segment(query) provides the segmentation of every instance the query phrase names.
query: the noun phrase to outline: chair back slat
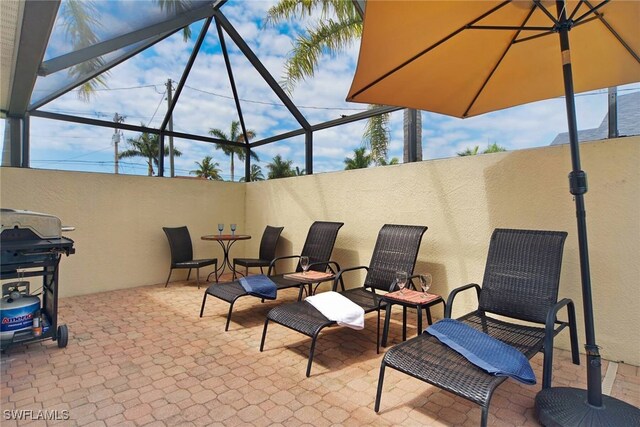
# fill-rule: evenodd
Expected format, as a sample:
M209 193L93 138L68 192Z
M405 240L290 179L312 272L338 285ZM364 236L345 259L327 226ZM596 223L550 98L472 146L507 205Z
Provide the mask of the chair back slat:
M427 231L427 226L417 226L386 224L380 230L374 249L365 281L364 286L386 291L389 291L394 284L397 271L406 271L409 276L413 274L414 269L423 234Z
M567 236L567 232L503 229L495 229L491 239L479 304L480 310L517 319L545 324L547 312L557 301L564 243Z
M329 261L331 256L338 232L345 223L339 222L334 222L316 221L311 225L304 245L301 252L300 256L308 256L310 263L324 262ZM321 271L326 271L326 265L311 266L310 270ZM303 271L298 262L296 270L298 272Z
M274 259L277 245L280 235L284 227L273 227L267 225L263 234L260 245L259 254L259 259L269 261Z
M171 253L171 263L173 267L177 263L189 261L193 260L193 252L192 243L188 229L186 226L172 228L162 227L168 239Z

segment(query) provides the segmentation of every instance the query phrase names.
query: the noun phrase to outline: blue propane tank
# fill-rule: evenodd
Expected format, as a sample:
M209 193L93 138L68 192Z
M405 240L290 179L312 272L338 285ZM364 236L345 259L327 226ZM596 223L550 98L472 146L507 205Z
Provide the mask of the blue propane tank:
M1 320L0 335L0 340L9 342L13 341L15 333L32 329L33 322L33 318L36 312L40 310L40 298L36 296L26 296L22 295L17 292L11 294L4 297L0 300L0 316Z

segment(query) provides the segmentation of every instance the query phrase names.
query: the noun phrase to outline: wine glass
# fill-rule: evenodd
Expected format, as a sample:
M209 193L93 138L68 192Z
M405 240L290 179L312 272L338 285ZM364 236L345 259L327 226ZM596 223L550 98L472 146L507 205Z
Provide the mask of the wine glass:
M429 272L425 274L420 274L419 276L419 280L421 288L423 292L423 299L427 299L428 297L428 291L431 286L432 282L432 276Z
M220 235L222 235L222 232L224 228L224 224L220 223L218 223L217 227Z
M407 281L407 273L404 271L397 271L396 274L396 282L399 289L400 294L404 294L404 289L406 285Z
M236 224L230 224L230 228L233 236L234 234L235 236L235 233L237 226Z
M303 275L306 275L307 271L309 268L309 257L307 256L301 256L300 259L300 265L303 270Z

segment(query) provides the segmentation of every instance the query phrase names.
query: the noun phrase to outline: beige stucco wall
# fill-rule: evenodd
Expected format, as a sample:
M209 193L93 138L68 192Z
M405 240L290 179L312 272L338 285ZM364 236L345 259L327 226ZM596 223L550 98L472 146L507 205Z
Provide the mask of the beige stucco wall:
M431 272L434 276L433 292L445 295L461 284L481 281L490 235L495 227L564 230L569 233L565 247L560 296L575 300L578 316L580 347L584 344L583 316L576 231L575 206L568 191L569 151L566 145L471 157L446 159L409 164L252 183L246 185L246 221L251 232L257 234L265 223L284 225L283 237L294 252L300 250L309 226L314 220L345 221L337 240L333 257L344 267L368 263L379 228L386 223L422 224L429 227L424 236L416 272ZM640 138L626 138L621 140L582 144L582 167L588 172L590 188L586 196L587 215L597 339L605 358L640 365L640 341L636 328L640 321L640 261ZM455 313L462 314L474 301L470 292L467 298L457 303ZM568 349L568 334L564 333L558 337L557 345ZM441 310L437 308L435 315L442 316Z
M217 233L216 226L218 222L228 223L237 222L240 231L244 228L244 184L190 179L175 179L89 173L1 168L0 173L0 205L5 208L22 209L51 214L59 217L64 225L75 226L77 230L64 234L75 241L76 254L62 260L60 270L60 295L69 296L165 282L169 269L170 251L162 226L188 226L192 238L195 256L201 258L222 257L222 252L216 242L201 241L200 235ZM186 279L186 270L175 270L171 280ZM205 277L212 269L208 267L201 270Z
M584 337L575 216L575 207L568 191L567 173L570 169L568 145L462 158L457 158L244 184L6 168L0 169L0 206L55 214L77 230L67 235L75 240L77 253L61 262L61 295L72 295L165 282L170 254L161 226L189 225L197 256L223 256L216 243L200 241L199 235L212 233L217 222L237 222L240 231L254 235L252 240L236 244L233 256L257 254L259 239L266 224L284 226L279 253L299 252L310 224L315 220L332 220L345 222L337 240L333 257L344 267L368 263L379 228L386 223L427 224L416 271L430 271L434 276L433 291L446 296L456 286L481 280L489 238L495 227L550 229L565 230L570 234L566 242L560 294L577 302L580 345L584 345ZM640 365L640 340L636 331L640 320L640 261L640 137L581 144L583 168L588 172L590 188L586 200L597 337L604 358ZM456 315L471 307L471 294L457 303ZM562 333L556 345L568 348L567 334ZM176 272L174 278L185 278L185 272ZM441 318L440 308L433 313Z

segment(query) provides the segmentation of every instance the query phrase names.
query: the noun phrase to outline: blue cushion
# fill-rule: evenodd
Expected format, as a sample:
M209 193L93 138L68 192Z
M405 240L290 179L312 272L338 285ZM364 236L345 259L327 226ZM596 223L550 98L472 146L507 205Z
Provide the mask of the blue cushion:
M258 297L272 300L277 298L277 288L275 283L265 275L252 275L238 279L241 285L247 293Z
M462 355L473 364L493 375L500 376L508 376L526 384L536 384L536 378L528 359L517 349L507 344L454 319L442 319L424 331L439 339L443 343Z

